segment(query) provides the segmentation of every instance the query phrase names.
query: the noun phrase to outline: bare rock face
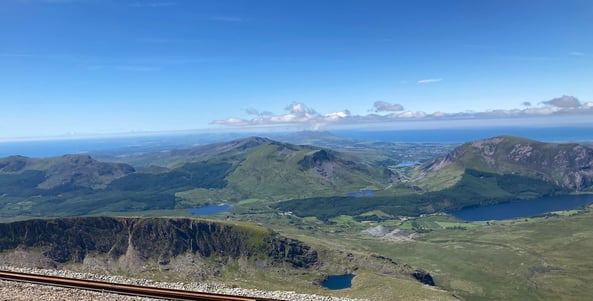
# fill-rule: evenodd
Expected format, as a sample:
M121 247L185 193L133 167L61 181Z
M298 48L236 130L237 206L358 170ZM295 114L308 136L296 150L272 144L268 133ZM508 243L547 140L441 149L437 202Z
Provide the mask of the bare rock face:
M366 233L371 236L376 237L382 237L389 233L390 232L388 229L381 225L377 225L379 226L372 227L367 229L362 232L365 233Z
M413 277L417 280L427 285L431 286L435 286L435 283L431 275L427 272L423 270L415 270L412 274Z
M332 178L334 169L337 165L334 161L334 155L330 152L326 150L315 150L304 156L304 158L298 163L302 170L312 170L319 176L328 179Z
M580 191L593 189L593 148L577 144L567 144L545 143L516 137L502 136L464 144L458 147L444 158L435 160L425 167L425 172L437 172L453 165L464 168L499 174L509 174L518 175L545 181L566 189Z
M318 264L317 252L301 242L281 236L263 227L251 226L239 226L231 224L187 219L162 219L118 218L98 217L96 218L69 218L50 220L34 220L0 224L0 232L2 236L0 243L0 251L23 250L39 250L46 259L57 264L90 262L92 256L99 255L121 263L119 267L133 272L147 262L154 262L164 266L181 255L192 254L205 258L211 257L236 259L241 258L263 259L268 265L289 264L297 268L312 268Z

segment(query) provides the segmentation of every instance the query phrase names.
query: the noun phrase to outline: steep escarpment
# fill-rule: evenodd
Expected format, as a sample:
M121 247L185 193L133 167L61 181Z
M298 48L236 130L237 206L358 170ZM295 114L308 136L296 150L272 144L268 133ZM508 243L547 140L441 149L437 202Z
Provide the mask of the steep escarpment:
M463 144L454 150L444 158L435 160L421 170L427 179L422 179L421 184L436 182L447 174L449 179L457 179L453 181L445 182L452 185L461 178L464 170L471 170L502 175L513 175L546 182L564 189L575 191L582 191L591 190L593 185L593 148L573 143L568 144L546 143L522 138L507 136L500 136Z
M267 265L289 264L294 267L310 268L318 264L317 252L301 242L281 236L266 228L250 225L246 225L188 219L161 219L119 218L97 217L95 218L71 218L48 220L34 220L0 224L0 251L23 250L39 251L44 256L57 264L73 262L82 263L87 257L106 256L111 259L124 261L130 256L144 263L167 264L171 260L181 255L192 254L202 258L212 257L237 259L242 258L263 261Z

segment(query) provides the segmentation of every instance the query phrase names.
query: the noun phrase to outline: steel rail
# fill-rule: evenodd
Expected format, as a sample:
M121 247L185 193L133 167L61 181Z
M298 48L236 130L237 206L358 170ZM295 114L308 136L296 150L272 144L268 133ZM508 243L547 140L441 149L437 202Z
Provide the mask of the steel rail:
M280 301L275 299L217 294L171 289L124 284L99 281L41 275L7 271L0 271L0 279L5 280L15 281L70 288L128 295L183 301L189 300L200 301L218 301L222 300L235 301Z

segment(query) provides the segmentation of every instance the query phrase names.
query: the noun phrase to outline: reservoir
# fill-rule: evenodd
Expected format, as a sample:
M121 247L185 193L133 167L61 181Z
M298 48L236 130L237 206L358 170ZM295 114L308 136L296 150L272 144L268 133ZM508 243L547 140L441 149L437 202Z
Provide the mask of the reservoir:
M202 216L209 215L226 212L230 210L232 206L228 204L220 204L218 205L209 205L201 207L197 207L190 209L190 213L194 215Z
M363 190L360 192L354 192L347 195L350 197L359 197L368 196L372 196L374 195L376 191L374 190Z
M471 207L449 213L459 219L467 221L477 221L500 220L524 217L530 217L544 214L548 212L577 209L593 203L593 195L567 195L563 196L557 196L547 197L530 200L515 201L480 207Z
M416 161L404 161L406 162L402 162L396 165L395 167L411 167L416 166L421 164L420 162Z
M355 275L353 274L345 274L343 275L331 275L327 277L327 279L322 282L321 285L326 288L332 290L338 290L342 289L349 288L352 286L351 282Z

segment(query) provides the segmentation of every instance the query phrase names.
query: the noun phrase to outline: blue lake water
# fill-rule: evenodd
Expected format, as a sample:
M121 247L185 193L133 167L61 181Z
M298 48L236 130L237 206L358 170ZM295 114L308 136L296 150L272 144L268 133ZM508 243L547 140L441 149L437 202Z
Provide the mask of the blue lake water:
M421 164L420 162L416 161L404 161L406 162L402 162L396 165L396 167L411 167L416 166Z
M331 275L325 280L321 283L322 286L328 289L333 290L338 290L348 288L352 286L351 280L356 276L353 274L345 274L343 275Z
M232 205L225 204L221 204L219 205L211 205L200 207L196 207L189 210L191 214L199 216L211 215L225 212L229 211L232 207Z
M451 212L452 215L459 219L467 221L477 221L500 220L535 216L554 211L569 210L576 209L593 203L593 195L570 195L566 196L560 196L548 197L530 200L515 201L487 206L466 208L455 212Z
M350 197L357 197L368 196L372 196L374 195L376 191L374 190L363 190L360 192L354 192L347 195Z

